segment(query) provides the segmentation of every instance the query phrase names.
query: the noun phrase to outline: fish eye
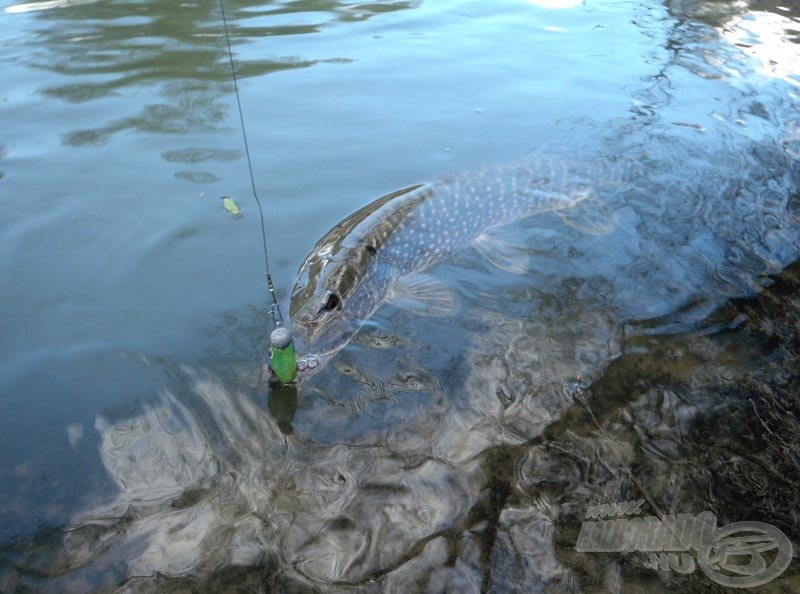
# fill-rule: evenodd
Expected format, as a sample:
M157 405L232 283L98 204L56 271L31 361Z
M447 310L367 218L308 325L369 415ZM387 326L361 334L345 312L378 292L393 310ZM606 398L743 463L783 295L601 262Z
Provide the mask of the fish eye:
M322 310L331 311L335 309L339 306L340 302L340 298L333 292L329 291L326 295L322 305Z

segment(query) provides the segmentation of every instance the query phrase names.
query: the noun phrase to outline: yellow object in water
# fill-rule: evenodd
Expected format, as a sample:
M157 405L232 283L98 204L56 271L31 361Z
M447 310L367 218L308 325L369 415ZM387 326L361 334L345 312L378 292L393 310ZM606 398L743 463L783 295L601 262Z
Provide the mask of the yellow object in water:
M241 209L235 201L229 196L223 196L222 199L223 205L226 211L233 215L235 217L240 217L242 213Z

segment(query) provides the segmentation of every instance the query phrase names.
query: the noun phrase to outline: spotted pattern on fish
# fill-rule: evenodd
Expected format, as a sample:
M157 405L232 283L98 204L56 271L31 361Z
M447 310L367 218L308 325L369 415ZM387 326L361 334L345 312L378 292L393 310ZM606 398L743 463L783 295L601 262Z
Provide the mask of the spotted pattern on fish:
M414 186L388 195L366 206L344 220L322 238L301 267L292 295L290 310L298 348L307 353L330 354L343 347L386 299L396 280L425 270L472 244L488 231L539 213L567 209L604 186L622 184L629 176L629 165L617 163L537 159L529 162L485 168L470 172L446 176L433 183Z

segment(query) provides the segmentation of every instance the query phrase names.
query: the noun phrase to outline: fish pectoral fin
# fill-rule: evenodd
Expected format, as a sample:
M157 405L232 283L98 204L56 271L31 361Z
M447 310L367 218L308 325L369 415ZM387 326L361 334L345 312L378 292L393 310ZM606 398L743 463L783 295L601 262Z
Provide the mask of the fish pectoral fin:
M453 315L458 307L458 300L453 290L430 275L421 273L412 273L402 277L393 283L387 295L387 300L397 306L422 315L437 316L445 317Z
M488 261L498 268L517 274L526 274L531 268L531 258L530 251L526 248L518 245L519 240L506 230L496 228L484 232L474 240L475 247Z
M581 194L578 202L573 207L557 212L559 218L567 225L589 235L607 235L617 227L617 218L611 207L600 200L591 193L587 192Z

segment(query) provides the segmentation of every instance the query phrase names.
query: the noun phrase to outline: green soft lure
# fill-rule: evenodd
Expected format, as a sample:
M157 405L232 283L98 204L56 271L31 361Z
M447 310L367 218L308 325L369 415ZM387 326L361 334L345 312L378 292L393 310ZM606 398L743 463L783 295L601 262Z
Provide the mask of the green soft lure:
M270 367L278 379L284 384L290 384L295 380L297 369L297 362L294 343L288 330L282 327L278 327L271 333L270 338L269 361Z

